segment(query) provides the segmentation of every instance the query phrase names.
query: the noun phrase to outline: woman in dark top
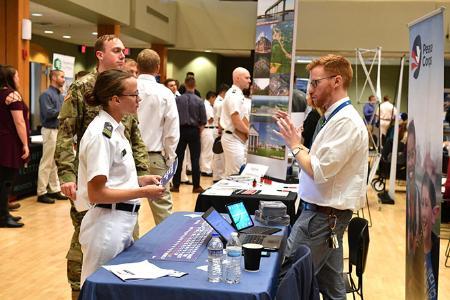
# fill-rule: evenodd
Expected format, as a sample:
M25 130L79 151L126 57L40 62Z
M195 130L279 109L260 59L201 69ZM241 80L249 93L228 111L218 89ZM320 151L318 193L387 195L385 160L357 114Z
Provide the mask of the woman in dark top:
M11 191L13 180L18 173L19 169L26 163L29 157L29 138L28 109L21 96L18 91L19 85L19 79L17 70L10 66L0 65L0 146L0 176L0 227L9 227L14 228L23 226L23 223L19 223L20 217L10 215L8 205L8 197Z
M302 136L303 138L303 145L307 148L309 149L311 147L312 143L313 136L318 122L321 116L317 109L315 108L309 95L308 93L306 97L306 98L308 106L312 107L312 111L309 113L304 121L303 126Z

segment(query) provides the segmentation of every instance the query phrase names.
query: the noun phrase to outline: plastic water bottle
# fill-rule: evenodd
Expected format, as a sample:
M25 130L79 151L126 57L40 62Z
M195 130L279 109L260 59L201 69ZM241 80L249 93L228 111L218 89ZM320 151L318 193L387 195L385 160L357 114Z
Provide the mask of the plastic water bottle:
M213 233L211 239L208 244L208 282L220 282L222 274L222 265L223 249L223 245L217 233Z
M230 239L227 244L226 247L227 256L225 264L224 276L224 280L226 283L233 284L240 282L241 270L241 261L242 247L238 237L238 232L233 232Z

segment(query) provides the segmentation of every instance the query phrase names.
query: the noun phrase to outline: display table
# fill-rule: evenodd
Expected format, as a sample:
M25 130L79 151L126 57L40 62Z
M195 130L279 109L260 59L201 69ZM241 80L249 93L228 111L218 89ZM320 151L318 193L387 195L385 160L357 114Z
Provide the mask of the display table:
M287 212L290 217L291 226L295 222L296 214L295 202L297 198L297 193L291 192L285 197L276 196L270 195L263 195L259 194L251 195L243 195L241 194L237 195L233 194L229 196L225 196L209 195L199 194L196 202L195 211L198 212L204 212L212 206L220 213L227 213L225 205L231 203L235 202L240 200L244 202L245 207L250 214L254 214L257 209L258 209L260 201L282 201L287 207Z
M187 300L216 299L257 300L274 299L276 292L278 277L282 256L277 252L272 252L270 257L261 257L260 272L247 272L242 269L241 280L239 284L231 285L223 283L211 283L207 281L207 272L196 268L207 265L207 254L206 247L195 262L182 262L151 260L152 250L157 248L172 234L178 231L190 213L184 212L178 212L173 214L141 238L132 246L109 262L108 265L137 262L147 259L152 263L162 268L171 269L189 273L181 278L166 277L150 280L123 281L102 267L86 279L82 288L79 299L87 300L96 299L114 300L125 299L129 300L136 299L180 299ZM281 231L276 234L284 235L284 245L288 234L288 228L283 226Z

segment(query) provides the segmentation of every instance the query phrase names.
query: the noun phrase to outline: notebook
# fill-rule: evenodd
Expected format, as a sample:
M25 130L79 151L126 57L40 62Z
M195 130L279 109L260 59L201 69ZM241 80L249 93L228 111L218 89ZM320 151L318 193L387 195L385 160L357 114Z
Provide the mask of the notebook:
M228 204L226 206L227 210L233 225L238 232L249 234L261 234L270 235L279 231L282 229L270 227L255 226L251 217L242 201L239 201L234 203Z
M231 234L238 231L219 213L211 206L202 216L202 218L223 238L226 243L231 239ZM242 244L247 243L257 243L263 245L264 250L271 251L276 251L281 248L282 236L267 235L259 234L251 234L239 233L239 238Z

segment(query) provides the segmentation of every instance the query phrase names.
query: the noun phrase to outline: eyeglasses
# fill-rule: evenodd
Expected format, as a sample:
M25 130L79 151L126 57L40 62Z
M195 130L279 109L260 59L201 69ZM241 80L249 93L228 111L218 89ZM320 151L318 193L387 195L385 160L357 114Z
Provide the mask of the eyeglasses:
M309 82L312 87L316 88L321 80L330 79L335 77L339 75L331 75L333 76L323 77L325 78L313 79L315 80L311 79L310 78Z
M133 94L121 94L118 96L131 96L136 98L137 100L139 97L139 93L137 92Z

